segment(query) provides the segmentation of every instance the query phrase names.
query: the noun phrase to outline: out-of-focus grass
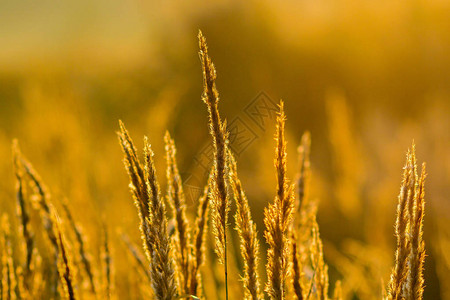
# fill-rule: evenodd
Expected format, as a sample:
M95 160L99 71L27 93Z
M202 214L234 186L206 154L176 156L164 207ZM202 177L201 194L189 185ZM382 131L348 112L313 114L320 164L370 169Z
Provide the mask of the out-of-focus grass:
M413 138L418 146L418 156L428 163L429 178L427 182L425 237L427 250L425 299L449 298L445 291L449 267L444 248L448 245L450 205L446 197L450 192L450 104L450 5L448 1L410 1L394 3L390 1L285 1L281 3L266 1L225 1L206 4L198 2L67 1L63 3L0 2L0 153L0 197L9 201L0 201L1 210L13 211L14 184L10 157L10 144L13 137L19 138L22 148L57 195L67 197L77 207L87 208L74 212L94 241L99 220L95 212L101 209L114 223L137 236L135 212L128 193L116 137L117 119L123 119L136 137L148 135L159 158L156 162L158 170L164 170L162 137L167 127L177 142L180 170L185 178L195 172L195 159L207 140L206 115L201 102L201 75L194 36L200 27L209 38L217 69L223 116L230 120L245 115L244 108L263 90L276 104L281 97L286 102L289 156L293 159L302 132L307 129L312 132L312 196L320 199L319 220L322 238L341 254L324 252L331 267L332 282L344 274L341 255L354 256L361 242L371 251L382 253L379 257L391 257L394 241L392 231L403 153ZM272 162L274 124L269 118L263 130L244 117L258 137L238 158L242 180L247 189L255 220L262 229L262 210L274 193L274 174L267 168ZM391 261L363 262L371 272L380 272L385 280ZM120 278L117 288L127 293L127 280L119 265L116 273ZM360 296L374 292L350 286Z

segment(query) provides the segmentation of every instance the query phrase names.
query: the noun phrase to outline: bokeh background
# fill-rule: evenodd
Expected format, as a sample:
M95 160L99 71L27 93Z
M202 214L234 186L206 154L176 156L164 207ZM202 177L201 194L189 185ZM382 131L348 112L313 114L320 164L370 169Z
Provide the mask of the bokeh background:
M114 240L117 227L125 231L139 244L138 218L128 190L128 183L116 134L119 119L123 120L140 148L143 134L148 136L155 150L160 181L164 188L165 172L163 136L167 128L177 142L179 167L183 177L190 211L195 212L195 191L206 183L198 161L208 144L207 112L201 100L202 80L196 37L199 29L203 31L217 69L221 114L229 121L238 120L246 131L238 156L239 171L262 237L262 209L273 199L275 184L273 161L274 111L260 110L259 123L250 117L247 109L259 101L275 105L283 98L286 107L291 177L295 178L298 145L303 132L310 130L312 137L312 176L310 197L320 201L319 221L326 259L330 266L331 284L344 277L344 293L350 299L380 299L382 281L387 282L394 255L394 226L396 203L406 151L415 140L419 162L427 161L425 237L428 257L425 266L425 299L450 299L450 87L450 2L445 0L368 1L364 0L209 1L88 0L70 1L2 1L0 5L0 208L2 212L14 213L14 180L11 157L11 140L17 138L24 153L32 162L50 188L55 199L66 198L94 246L100 234L99 223L106 219ZM126 274L127 263L120 258L124 249L118 241L113 250L116 255L116 288L123 297L132 297L133 278Z

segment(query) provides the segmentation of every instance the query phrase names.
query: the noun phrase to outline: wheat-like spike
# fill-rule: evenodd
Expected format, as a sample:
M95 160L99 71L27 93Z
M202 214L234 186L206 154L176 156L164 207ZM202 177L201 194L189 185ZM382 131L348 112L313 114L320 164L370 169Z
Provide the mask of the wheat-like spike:
M294 207L293 185L289 185L286 174L287 170L286 162L286 142L284 134L285 121L284 106L282 101L280 104L280 112L277 118L275 159L274 162L276 170L277 180L277 192L273 203L264 211L264 221L266 228L264 235L269 246L268 253L267 271L268 279L265 290L271 299L286 299L286 280L289 270L289 241L288 232Z
M205 258L205 237L207 230L208 213L209 209L209 204L210 184L208 183L204 189L203 195L200 197L195 225L194 238L193 252L191 256L192 261L190 265L191 265L190 280L190 288L189 295L199 296L202 288L202 284L200 272L200 268L204 262ZM209 176L210 180L213 176Z
M142 255L132 242L131 242L129 237L123 232L121 232L120 237L121 235L121 239L124 243L131 254L135 260L138 266L145 275L149 281L150 282L152 281L151 280L149 272L143 257Z
M118 132L118 136L124 155L124 164L128 174L130 178L130 188L142 219L143 218L147 218L149 214L149 199L147 191L147 187L145 182L143 166L141 164L137 156L137 152L132 140L123 122L119 121L120 128L120 132Z
M226 126L221 120L218 109L219 95L216 86L216 70L208 54L206 40L200 30L198 36L203 75L204 89L202 97L207 106L209 114L209 124L210 132L213 138L214 146L214 174L215 178L212 185L211 200L213 231L216 238L216 251L220 261L224 266L226 294L226 299L228 299L228 284L227 280L228 276L227 263L227 239L226 234L227 220L230 203L227 194L227 155L226 151L227 145L227 141Z
M149 195L150 201L149 205L150 209L150 215L147 221L150 225L147 230L150 241L154 246L151 255L151 275L154 294L157 299L164 300L174 299L177 295L177 288L174 276L174 270L172 264L172 259L170 256L170 243L167 228L167 221L164 202L160 194L160 190L156 175L156 171L153 159L153 152L146 136L144 139L144 148L145 166L144 164L145 181L147 185L147 192Z
M407 231L409 218L408 213L408 204L414 196L414 168L412 164L411 154L408 150L406 163L403 172L403 178L399 196L398 198L397 213L397 217L395 227L395 232L397 239L397 247L395 257L395 265L392 271L389 285L388 298L394 300L401 299L408 272L408 263L407 265L410 244Z
M292 281L294 293L294 299L300 300L304 300L303 294L303 290L301 281L302 277L302 269L298 255L297 242L297 240L295 232L293 232L291 240L292 240L292 268L293 272Z
M136 173L137 177L137 180L140 180L140 184L135 186L139 186L142 199L141 200L143 205L148 209L148 203L143 200L148 199L145 194L146 190L144 179L144 169L140 163L138 157L136 148L129 134L122 121L119 120L120 132L119 137L123 143L127 145L126 149L128 158L129 162Z
M124 154L124 159L125 167L130 177L130 188L137 208L140 219L140 230L145 252L150 262L150 271L152 286L156 299L173 299L177 293L177 289L174 277L174 271L171 260L169 256L170 250L170 245L164 203L161 198L153 160L153 152L147 138L144 138L144 156L145 160L143 168L137 156L137 152L134 146L131 138L122 123L120 123L121 131L118 135Z
M104 277L103 283L103 287L104 295L105 299L109 299L111 298L112 290L112 260L111 256L110 243L108 233L108 231L104 222L102 222L103 224L103 243L101 251L101 256L104 270L103 279Z
M168 201L171 205L176 226L175 242L177 254L177 261L179 272L180 294L189 294L190 250L192 248L190 236L190 230L186 213L185 198L176 160L176 149L174 141L170 136L169 132L166 132L164 139L165 143L167 166L167 171Z
M56 224L55 228L59 250L59 261L58 272L64 288L64 295L66 299L72 300L76 300L75 294L72 270L73 270L72 264L71 264L65 240L64 239L60 227L60 222L55 211L54 213L53 219L55 226Z
M414 198L413 209L413 213L410 217L410 229L411 243L409 259L409 272L406 285L408 288L407 299L414 300L422 299L424 283L423 274L423 269L425 257L425 248L423 238L423 227L424 207L425 203L424 198L425 194L424 187L426 175L425 164L423 164L420 178L418 181Z
M92 293L96 295L96 289L95 285L94 276L91 265L92 265L90 254L86 251L86 247L82 231L82 229L76 224L69 207L66 201L62 201L62 206L65 213L70 226L75 234L76 239L78 248L78 253L82 263L85 271L88 277Z
M124 155L124 164L130 179L130 190L132 194L134 202L138 210L138 215L140 220L140 224L139 228L141 233L141 237L143 244L144 251L150 262L153 251L153 245L150 239L149 232L150 213L149 206L150 201L149 194L147 191L147 186L144 175L144 168L139 161L134 144L130 136L123 123L119 120L120 128L120 132L118 132L118 136Z
M228 150L228 156L230 164L230 176L235 202L236 200L236 212L235 216L236 224L236 229L238 232L240 240L240 246L241 254L244 260L244 272L243 281L245 292L245 299L251 299L255 300L264 298L260 290L260 285L258 273L259 253L259 245L257 235L256 226L252 219L249 204L237 174L237 165L230 150Z
M30 227L30 217L27 206L24 191L24 181L21 163L20 162L20 151L17 140L14 139L12 149L13 147L13 159L14 169L17 181L16 185L17 205L17 213L20 219L20 230L22 234L23 238L25 242L25 262L23 266L24 274L24 282L27 287L29 284L29 279L32 273L32 261L34 249L34 237Z

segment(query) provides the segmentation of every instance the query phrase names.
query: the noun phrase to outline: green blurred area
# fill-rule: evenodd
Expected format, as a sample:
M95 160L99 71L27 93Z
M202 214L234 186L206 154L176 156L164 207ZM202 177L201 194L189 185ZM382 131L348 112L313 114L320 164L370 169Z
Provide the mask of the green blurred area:
M217 83L221 98L220 105L222 116L231 121L238 117L251 128L256 138L238 157L239 170L261 233L263 208L272 200L275 184L273 168L274 122L270 117L261 129L246 113L245 109L263 91L275 105L283 98L286 107L291 178L296 172L296 148L304 131L311 131L313 143L311 157L313 170L311 197L320 199L319 220L323 239L339 250L349 237L371 245L394 245L393 230L396 200L404 156L414 138L420 160L428 163L426 230L427 254L425 299L450 299L445 277L449 264L439 263L441 250L434 239L449 238L450 126L450 2L442 0L374 1L347 0L329 1L210 1L82 1L0 1L0 144L2 157L0 195L5 198L13 198L13 181L9 151L11 138L18 138L24 152L35 165L49 185L75 202L88 205L93 211L80 216L88 222L97 208L114 217L117 226L133 227L136 223L134 208L128 192L126 175L121 163L121 152L115 135L119 118L124 121L139 146L143 134L148 135L157 155L160 178L164 182L164 151L162 138L167 128L177 142L180 170L186 179L196 172L195 160L208 141L207 112L201 100L202 80L196 37L199 29L204 32L218 73ZM351 197L357 200L348 213L344 203ZM13 205L1 203L2 208L12 210ZM200 176L197 184L202 187L204 178ZM340 271L332 268L334 279Z

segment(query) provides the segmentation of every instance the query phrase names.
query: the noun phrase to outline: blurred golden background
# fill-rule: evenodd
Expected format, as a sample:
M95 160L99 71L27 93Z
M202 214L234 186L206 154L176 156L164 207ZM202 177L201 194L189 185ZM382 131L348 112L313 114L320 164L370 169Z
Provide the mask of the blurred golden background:
M239 171L261 236L263 208L273 199L275 184L273 153L275 125L272 108L283 98L286 107L291 177L295 174L297 165L296 148L304 131L310 130L312 138L312 177L311 197L319 200L319 222L332 282L345 276L344 293L349 299L377 299L381 292L382 278L386 284L394 256L394 220L403 163L407 148L415 141L419 161L427 162L425 237L427 253L425 268L425 299L450 299L450 120L450 2L443 0L372 1L362 0L241 1L229 0L204 2L163 1L23 1L0 1L0 210L12 214L15 208L14 181L11 158L11 140L17 137L23 152L33 163L53 192L53 198L68 198L77 219L85 226L88 237L95 243L101 218L107 219L114 238L116 228L122 228L139 244L138 220L128 188L128 182L116 133L119 119L124 121L136 141L146 134L153 144L162 187L165 181L163 135L167 128L177 143L179 164L188 197L206 183L200 166L208 144L207 112L201 100L202 80L196 36L200 28L207 38L211 55L217 68L222 116L236 126ZM113 250L117 254L116 287L122 297L132 297L128 288L132 281L122 269L127 265L119 259L123 247L118 243ZM195 212L194 197L190 211Z

